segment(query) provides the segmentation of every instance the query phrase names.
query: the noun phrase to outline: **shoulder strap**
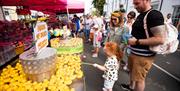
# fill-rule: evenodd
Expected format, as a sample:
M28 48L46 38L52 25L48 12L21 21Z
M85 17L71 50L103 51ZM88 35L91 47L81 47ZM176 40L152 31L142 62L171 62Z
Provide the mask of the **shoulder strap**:
M147 18L148 14L153 10L149 10L145 16L143 20L145 33L146 33L147 38L149 38L149 35L147 25Z

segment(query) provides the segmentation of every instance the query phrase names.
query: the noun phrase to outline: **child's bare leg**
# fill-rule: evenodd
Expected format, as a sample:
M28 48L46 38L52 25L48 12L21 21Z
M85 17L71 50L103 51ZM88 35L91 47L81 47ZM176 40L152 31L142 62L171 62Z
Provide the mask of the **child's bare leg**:
M99 52L99 48L97 46L95 49L95 53L98 54Z
M103 91L112 91L112 89L103 88Z
M107 89L107 91L112 91L112 89Z

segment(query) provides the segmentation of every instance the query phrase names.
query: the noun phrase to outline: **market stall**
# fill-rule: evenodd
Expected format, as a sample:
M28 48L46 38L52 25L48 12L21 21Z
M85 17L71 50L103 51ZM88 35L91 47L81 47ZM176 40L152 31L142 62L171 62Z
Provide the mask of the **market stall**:
M59 46L58 48L62 48L66 50L66 51L61 50L63 49L57 50L53 48L45 47L48 45L47 24L44 22L37 21L36 26L35 25L34 30L33 41L35 41L34 47L22 53L19 57L18 61L15 66L14 68L10 65L9 65L3 69L0 78L0 91L58 91L56 90L65 91L85 91L84 79L83 78L83 73L81 69L81 61L80 56L81 55L73 53L76 51L71 51L71 49L77 46L71 43L75 43L80 42L82 41L74 41L77 40L82 40L77 38L77 39L67 37L70 36L64 32L63 31L64 38L63 36L64 41L62 44L68 45L64 47L63 46ZM59 50L60 54L56 54L58 53ZM70 51L69 49L66 48L70 48Z
M31 46L31 44L33 40L31 29L26 26L25 27L25 23L21 21L10 21L12 22L6 21L0 21L0 31L1 29L0 34L0 66L4 65L4 64L17 55L21 54L23 51L29 49Z
M29 7L31 10L46 11L62 12L71 13L83 13L84 11L84 2L80 0L63 0L62 1L67 3L63 4L62 2L62 4L46 5L46 7L44 7L44 5L29 6Z
M44 1L38 0L1 0L0 2L0 6L31 6L46 5L53 5L51 6L56 5L66 5L67 4L67 0L42 0Z
M35 24L28 26L25 21L21 22L20 21L10 22L4 21L6 22L0 22L1 24L0 29L5 31L0 31L0 47L0 62L0 66L6 63L15 56L20 55L16 61L14 66L9 65L3 68L0 77L0 91L85 91L85 82L82 71L81 66L81 60L80 55L83 51L83 44L82 39L78 38L71 38L71 27L68 26L69 22L61 25L59 20L57 20L55 16L51 16L47 18L41 17L38 16L34 21ZM24 15L25 13L29 13L29 9L33 9L54 14L58 12L74 13L83 12L84 10L84 5L75 3L73 4L69 2L77 2L70 0L46 0L42 1L32 0L1 0L0 3L1 6L24 6L27 8L18 8L17 13ZM47 47L49 38L48 39L49 29L53 29L52 33L59 36L51 40L51 44L52 48ZM74 4L82 6L83 7L77 8ZM44 20L49 20L45 23ZM49 23L55 23L53 24L46 24ZM75 9L78 12L74 12Z

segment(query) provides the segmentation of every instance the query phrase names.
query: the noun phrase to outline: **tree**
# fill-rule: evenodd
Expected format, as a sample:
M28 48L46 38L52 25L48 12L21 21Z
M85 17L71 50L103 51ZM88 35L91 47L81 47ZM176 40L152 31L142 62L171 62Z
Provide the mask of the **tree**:
M105 2L105 0L93 0L93 2L92 3L95 8L99 11L100 15L104 14L103 13L104 6Z

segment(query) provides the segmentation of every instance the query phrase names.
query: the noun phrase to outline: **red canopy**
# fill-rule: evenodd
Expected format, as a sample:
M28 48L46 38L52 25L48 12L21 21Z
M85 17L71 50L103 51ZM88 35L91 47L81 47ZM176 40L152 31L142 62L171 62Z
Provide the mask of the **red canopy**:
M67 8L70 14L71 13L80 13L84 12L84 2L77 0L67 0L67 5L56 5L50 6L52 5L42 6L30 6L30 9L34 10L43 11L58 12L63 12L63 13L67 12Z
M0 0L0 6L30 6L45 5L66 5L67 4L67 0Z
M43 11L58 12L66 12L68 8L70 14L71 13L80 13L84 12L84 2L79 0L0 0L0 6L27 6L31 9L34 10Z
M31 14L30 10L25 8L26 9L16 9L16 13L19 15L28 15L29 14L30 15Z

